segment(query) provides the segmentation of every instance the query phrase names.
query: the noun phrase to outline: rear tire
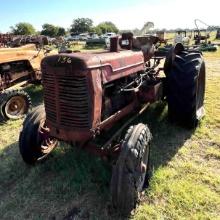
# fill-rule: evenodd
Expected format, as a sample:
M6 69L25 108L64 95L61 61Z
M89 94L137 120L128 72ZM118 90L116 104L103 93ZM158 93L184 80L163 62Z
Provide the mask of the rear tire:
M148 172L149 168L149 143L152 137L148 127L145 125L140 123L138 125L130 127L125 137L124 141L122 145L122 150L120 154L116 164L113 169L112 177L111 182L111 188L112 202L114 207L120 214L124 216L128 216L135 207L138 200L138 195L142 190L147 177Z
M41 105L36 108L30 113L29 113L24 121L23 125L23 129L20 134L19 141L19 149L22 157L24 161L28 164L33 164L37 162L37 161L41 161L45 159L51 151L55 148L57 144L57 140L53 138L50 137L46 130L45 123L46 116L44 107L45 106Z
M170 120L181 124L187 127L193 128L197 126L199 121L204 115L204 108L205 82L205 64L201 54L196 52L183 51L174 57L172 64L171 62L166 62L170 64L166 66L167 86L168 115Z
M32 106L31 99L30 97L25 91L21 90L6 90L0 94L0 120L3 121L10 120L8 119L16 120L20 118L21 118L28 113Z

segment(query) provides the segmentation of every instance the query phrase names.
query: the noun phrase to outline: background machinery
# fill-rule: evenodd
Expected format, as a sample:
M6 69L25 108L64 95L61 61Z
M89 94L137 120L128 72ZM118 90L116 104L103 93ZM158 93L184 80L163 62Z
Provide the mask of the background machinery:
M40 64L42 59L50 50L44 50L43 47L37 49L35 44L28 44L23 46L15 48L1 48L0 51L0 122L10 119L17 119L23 116L28 112L31 107L31 100L29 95L23 90L20 88L28 82L33 82L40 81L41 77Z

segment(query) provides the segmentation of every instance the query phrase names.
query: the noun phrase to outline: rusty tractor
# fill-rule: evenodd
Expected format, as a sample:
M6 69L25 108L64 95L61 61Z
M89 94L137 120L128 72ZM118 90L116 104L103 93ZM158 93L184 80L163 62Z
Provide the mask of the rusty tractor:
M168 106L168 115L171 121L180 123L186 126L195 127L204 114L203 104L205 89L205 66L201 52L185 50L182 44L178 44L168 53L163 69L159 64L164 57L156 56L154 43L158 41L158 37L133 37L132 33L124 33L121 38L115 37L111 39L110 51L91 53L65 53L46 57L41 62L44 93L44 105L39 106L26 116L19 139L19 147L22 158L29 165L45 159L56 146L59 140L70 142L79 147L103 158L116 161L113 167L110 188L113 207L122 215L128 215L135 208L138 197L143 188L149 172L149 152L152 135L148 126L142 123L131 125L135 118L144 113L148 106L152 103L162 99L167 100ZM166 77L159 76L164 72ZM103 142L97 141L101 137Z
M0 122L5 121L9 119L17 119L23 116L28 112L31 107L31 100L29 95L24 91L20 89L22 86L28 82L41 81L41 76L40 65L42 58L46 55L44 54L50 51L37 50L35 44L31 44L16 48L1 48L0 51Z

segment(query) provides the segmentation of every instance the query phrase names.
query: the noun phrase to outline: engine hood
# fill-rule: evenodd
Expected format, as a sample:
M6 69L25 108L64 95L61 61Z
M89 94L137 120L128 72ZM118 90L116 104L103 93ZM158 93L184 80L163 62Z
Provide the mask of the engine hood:
M44 66L50 67L57 70L58 73L60 68L61 68L63 72L63 68L67 69L68 73L76 74L76 72L83 72L83 71L87 72L93 69L100 69L102 73L104 83L132 73L144 70L145 66L144 57L142 51L138 51L124 50L126 51L114 52L87 53L78 53L64 54L66 53L45 57L42 62L42 72L44 72Z
M48 66L55 67L70 66L74 69L81 70L86 70L95 68L99 68L105 66L110 65L113 71L117 71L117 69L122 68L128 66L132 66L138 64L144 64L144 62L143 53L139 51L135 52L136 51L121 51L119 52L112 52L90 53L73 53L69 54L64 53L46 57L43 59L42 64L47 63Z

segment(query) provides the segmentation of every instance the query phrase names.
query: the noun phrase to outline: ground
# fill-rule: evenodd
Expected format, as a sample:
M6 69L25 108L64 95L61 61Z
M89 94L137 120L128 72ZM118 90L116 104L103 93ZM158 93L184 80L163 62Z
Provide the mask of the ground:
M151 106L140 120L148 124L153 134L153 141L151 147L151 162L152 172L149 187L144 191L143 196L137 209L129 218L134 219L220 219L220 99L220 52L204 54L207 68L207 81L205 102L206 114L199 127L195 130L187 130L167 122L167 107L165 103L157 103ZM28 166L23 162L19 153L18 144L19 132L22 124L22 120L8 122L0 126L0 219L120 219L114 213L110 206L109 185L111 174L111 167L99 159L66 144L62 143L54 151L46 162L33 167ZM29 86L28 90L34 101L34 106L42 103L42 86Z

